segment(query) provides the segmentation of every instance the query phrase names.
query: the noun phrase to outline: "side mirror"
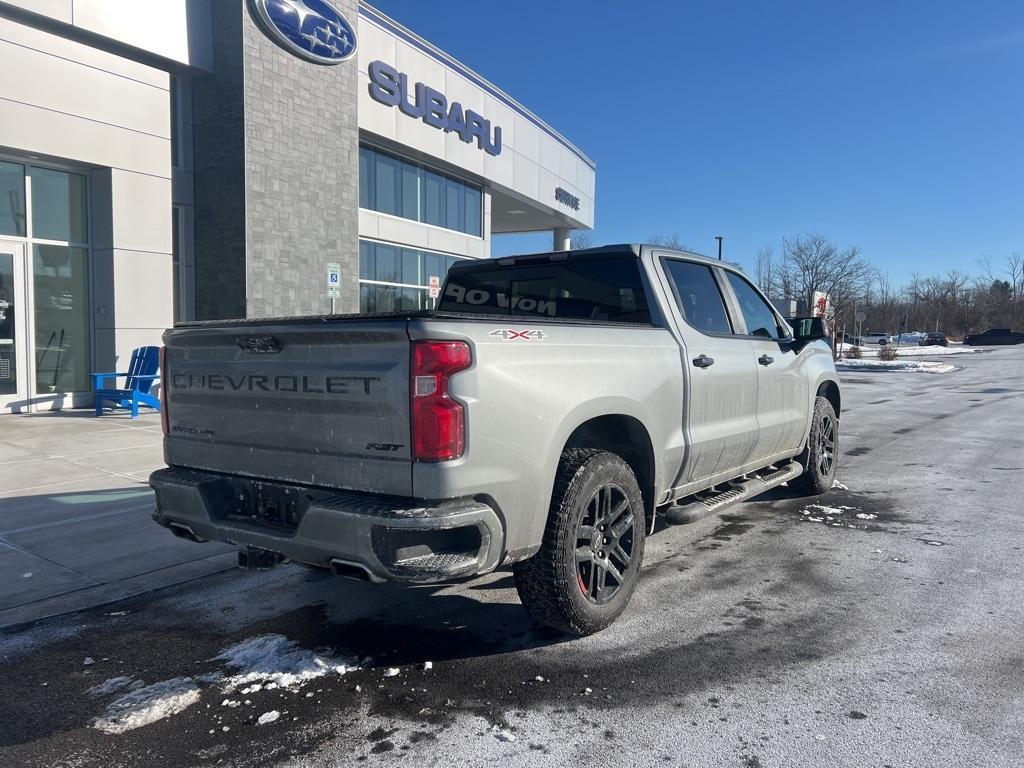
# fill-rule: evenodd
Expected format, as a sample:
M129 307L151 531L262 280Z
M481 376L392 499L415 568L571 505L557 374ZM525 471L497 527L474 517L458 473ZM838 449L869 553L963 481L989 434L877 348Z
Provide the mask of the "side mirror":
M800 342L808 342L816 340L829 338L823 319L818 317L805 317L801 318L787 318L794 331L794 340Z

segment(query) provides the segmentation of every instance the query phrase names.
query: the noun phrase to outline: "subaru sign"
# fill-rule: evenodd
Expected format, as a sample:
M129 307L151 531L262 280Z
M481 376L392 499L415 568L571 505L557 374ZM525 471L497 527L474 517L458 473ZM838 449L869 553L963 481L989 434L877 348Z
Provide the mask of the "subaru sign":
M463 108L457 100L449 103L445 95L421 82L417 82L410 88L407 75L398 71L382 61L374 61L369 66L369 94L376 101L387 106L397 106L401 112L447 133L455 132L463 142L470 143L476 138L477 146L493 156L500 155L502 142L502 129L495 125L492 129L491 122L472 110Z
M294 55L319 64L336 64L351 57L356 49L356 35L352 26L328 0L253 0L253 4L264 27L277 42Z

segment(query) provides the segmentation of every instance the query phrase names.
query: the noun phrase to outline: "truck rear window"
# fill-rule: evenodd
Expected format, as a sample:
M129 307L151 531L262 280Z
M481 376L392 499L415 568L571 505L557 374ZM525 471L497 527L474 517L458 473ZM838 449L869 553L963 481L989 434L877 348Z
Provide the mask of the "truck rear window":
M504 265L493 262L477 262L470 268L457 268L450 271L437 309L442 311L511 316L547 317L648 324L651 320L637 257L631 255L609 257L569 259L557 262L546 261Z

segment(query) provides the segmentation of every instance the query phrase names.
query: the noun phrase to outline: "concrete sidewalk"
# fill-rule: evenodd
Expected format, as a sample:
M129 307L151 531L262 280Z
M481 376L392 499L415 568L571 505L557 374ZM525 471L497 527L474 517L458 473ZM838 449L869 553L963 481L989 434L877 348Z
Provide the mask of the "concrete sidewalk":
M89 410L0 416L0 627L98 605L234 567L237 560L233 548L211 543L200 545L178 539L150 519L155 500L147 482L150 471L163 466L159 414L146 414L134 422L121 412L97 418Z

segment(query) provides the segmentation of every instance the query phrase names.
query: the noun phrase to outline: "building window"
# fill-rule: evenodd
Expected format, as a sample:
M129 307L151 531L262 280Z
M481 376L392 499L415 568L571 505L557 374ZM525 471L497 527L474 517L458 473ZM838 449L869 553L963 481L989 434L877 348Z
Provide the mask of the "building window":
M173 312L173 322L177 323L181 316L181 283L183 270L181 264L181 238L180 233L181 222L180 220L180 206L172 206L172 290Z
M0 162L0 235L24 237L26 232L25 166L20 164L7 162Z
M0 161L0 235L23 242L27 245L31 263L31 290L26 307L13 309L32 314L35 339L26 340L34 349L35 394L47 394L90 390L90 347L88 181L86 176L61 170ZM15 318L21 328L28 327L26 315Z
M172 75L169 80L170 140L171 144L172 166L179 169L182 165L180 157L180 105L179 82L178 78Z
M70 242L87 242L87 227L86 176L61 171L39 168L31 168L32 207L32 238Z
M171 75L169 81L170 139L172 166L177 169L191 169L192 164L191 151L191 142L188 138L188 133L191 129L191 80Z
M361 239L359 243L360 251L360 311L370 313L417 310L433 308L434 301L429 295L430 278L435 276L442 283L449 267L460 258L455 256Z
M32 254L36 393L41 394L90 390L90 324L88 265L88 185L86 176L53 169L30 167L28 171L31 192L28 236Z
M482 232L482 192L479 187L362 144L359 159L359 179L360 207L449 229L480 237Z
M192 206L174 205L172 210L172 283L173 319L174 323L195 320L194 300L195 292L194 280L195 270L194 258L193 211Z
M90 390L88 271L88 248L36 243L32 247L33 291L35 330L35 367L36 393L41 394Z

